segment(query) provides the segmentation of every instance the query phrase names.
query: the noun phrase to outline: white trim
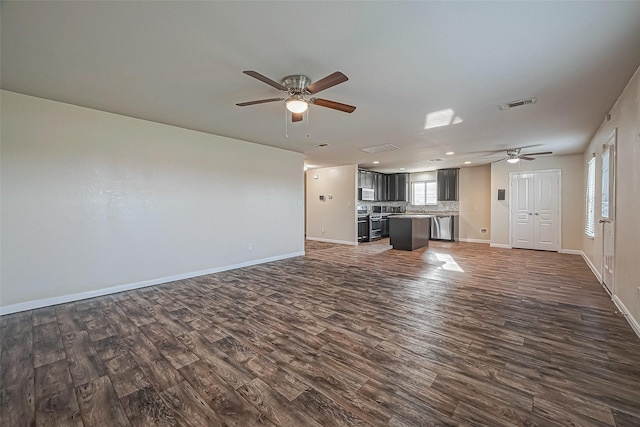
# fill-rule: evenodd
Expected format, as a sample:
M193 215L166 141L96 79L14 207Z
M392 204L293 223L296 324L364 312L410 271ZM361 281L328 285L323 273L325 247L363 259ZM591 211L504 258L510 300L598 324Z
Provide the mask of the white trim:
M591 261L586 255L583 251L581 254L583 259L594 275L600 284L601 282L602 284L602 277L600 273L595 266Z
M490 244L490 240L477 239L459 238L458 241L463 242L473 243L477 243Z
M557 253L569 254L580 255L584 255L583 251L579 250L567 249L561 249L557 251L559 252Z
M342 244L356 246L359 244L357 242L338 240L321 238L313 237L306 237L306 240L318 241L322 242L331 243Z
M235 264L171 276L148 280L134 283L126 284L84 292L53 297L42 299L23 302L2 307L0 307L0 315L4 315L29 310L91 298L112 294L180 280L244 267L276 261L299 256L304 256L306 252L302 251L272 257Z
M508 244L490 243L490 247L495 248L501 248L508 249L512 249L512 247Z
M628 322L638 337L640 338L640 323L632 316L630 312L623 303L618 297L617 295L614 295L612 299L614 303L619 310L625 317Z

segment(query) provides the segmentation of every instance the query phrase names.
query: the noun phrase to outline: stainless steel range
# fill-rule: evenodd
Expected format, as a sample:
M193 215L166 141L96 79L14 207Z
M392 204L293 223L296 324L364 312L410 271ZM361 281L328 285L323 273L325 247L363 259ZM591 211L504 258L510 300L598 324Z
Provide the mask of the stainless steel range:
M367 206L357 206L357 222L358 242L369 242L369 218Z
M373 213L369 215L369 241L378 240L382 238L382 213Z

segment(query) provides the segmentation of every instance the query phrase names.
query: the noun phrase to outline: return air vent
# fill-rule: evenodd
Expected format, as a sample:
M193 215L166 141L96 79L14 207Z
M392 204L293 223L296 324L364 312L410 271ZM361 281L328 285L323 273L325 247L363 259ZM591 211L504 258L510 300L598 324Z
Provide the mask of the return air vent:
M512 108L525 105L532 104L536 103L537 99L535 97L531 97L533 98L524 99L511 102L505 104L501 104L498 106L499 110L503 111Z
M383 144L383 145L361 148L361 152L362 151L373 154L373 153L377 153L389 151L397 150L400 148L392 144Z

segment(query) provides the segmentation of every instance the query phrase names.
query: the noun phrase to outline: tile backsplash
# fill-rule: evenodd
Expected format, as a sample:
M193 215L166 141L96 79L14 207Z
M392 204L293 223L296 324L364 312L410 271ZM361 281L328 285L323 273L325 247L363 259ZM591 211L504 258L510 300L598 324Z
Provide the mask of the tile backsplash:
M414 213L436 212L440 212L444 211L449 212L459 212L459 201L440 201L435 205L421 206L407 205L407 212Z
M406 207L406 211L410 213L440 212L459 212L459 201L447 201L437 202L437 205L415 206L405 202L380 202L362 201L358 201L356 205L365 206L371 211L372 206L380 206L397 207L402 206Z

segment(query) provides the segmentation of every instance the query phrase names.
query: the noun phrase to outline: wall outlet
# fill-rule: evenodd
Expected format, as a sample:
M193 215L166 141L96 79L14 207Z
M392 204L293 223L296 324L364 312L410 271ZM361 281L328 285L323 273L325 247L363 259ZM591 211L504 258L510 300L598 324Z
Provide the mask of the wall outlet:
M252 251L253 249L253 245L252 243L248 243L247 248L248 251Z
M321 232L323 235L325 231L324 227L321 227Z
M485 228L481 228L480 231L481 234L485 234L487 233L487 229Z

